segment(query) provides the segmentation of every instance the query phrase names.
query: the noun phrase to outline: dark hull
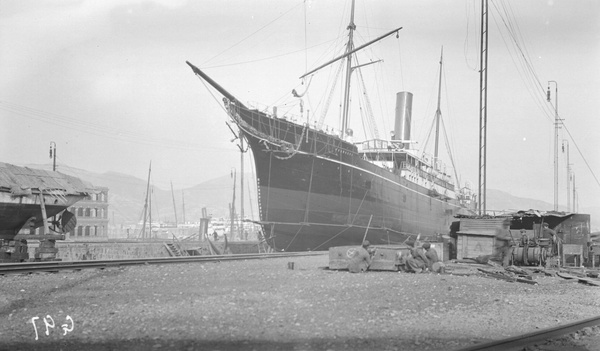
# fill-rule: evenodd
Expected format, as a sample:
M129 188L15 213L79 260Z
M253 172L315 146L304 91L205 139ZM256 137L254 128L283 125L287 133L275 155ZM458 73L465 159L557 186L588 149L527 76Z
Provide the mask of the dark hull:
M38 197L13 197L6 193L0 193L0 235L5 235L14 236L26 223L31 217L35 217L34 229L43 225L42 213ZM49 218L59 213L80 200L86 197L86 195L68 195L60 198L48 196L44 196L46 203L45 208L47 217Z
M43 225L43 216L41 203L42 198L47 218L54 216L80 200L85 198L94 190L93 186L75 177L69 176L58 172L27 168L5 163L0 163L0 235L12 237L27 223L28 227L36 228ZM36 221L27 222L34 216Z
M360 157L355 146L334 136L303 127L294 123L237 107L232 116L244 131L254 156L259 193L260 221L268 242L274 249L289 251L324 250L334 246L360 244L365 236L373 244L399 243L408 239L411 234L420 234L423 238L448 233L453 217L461 207L456 200L447 197L431 196L428 189L411 182L392 171L376 166Z

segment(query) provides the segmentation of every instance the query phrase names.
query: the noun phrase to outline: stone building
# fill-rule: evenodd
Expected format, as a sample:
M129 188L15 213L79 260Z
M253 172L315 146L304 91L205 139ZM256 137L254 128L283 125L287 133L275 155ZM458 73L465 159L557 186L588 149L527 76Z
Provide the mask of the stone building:
M89 199L85 199L78 202L68 210L75 214L77 219L77 226L69 233L68 237L72 240L85 240L108 239L108 226L109 222L108 215L108 187L95 187L99 192L91 195Z

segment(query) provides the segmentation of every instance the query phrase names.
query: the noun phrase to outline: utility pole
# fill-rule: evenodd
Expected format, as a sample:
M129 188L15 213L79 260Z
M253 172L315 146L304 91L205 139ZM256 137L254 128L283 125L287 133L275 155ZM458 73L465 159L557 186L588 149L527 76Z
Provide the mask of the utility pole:
M56 143L53 141L51 141L50 144L50 158L53 159L53 166L52 170L55 171L56 171Z
M484 215L486 211L486 187L487 137L487 81L488 45L488 0L482 0L481 23L481 37L480 72L480 109L479 116L480 120L479 127L479 186L478 195L479 201L478 211L479 215Z
M566 176L567 182L567 195L566 193L567 201L567 211L570 212L571 210L571 203L570 199L571 193L570 188L571 176L570 172L571 174L569 159L569 145L568 140L563 140L562 148L563 154L565 151L565 143L566 145L566 158L567 178Z
M555 105L554 103L555 115L554 124L555 128L554 151L554 211L558 211L558 131L559 127L558 108L558 86L556 81L548 81L547 100L549 103L551 100L550 87L550 83L555 83Z
M243 133L240 129L240 160L241 164L240 185L240 214L239 231L239 235L240 239L243 239L244 227L243 220L244 222L244 148L244 138L242 134Z
M236 175L236 170L232 168L232 172L231 175L233 179L233 198L231 203L229 207L230 211L230 234L232 240L234 237L234 233L235 213L235 205Z
M573 212L578 212L578 207L576 189L576 182L575 173L572 174L573 186Z

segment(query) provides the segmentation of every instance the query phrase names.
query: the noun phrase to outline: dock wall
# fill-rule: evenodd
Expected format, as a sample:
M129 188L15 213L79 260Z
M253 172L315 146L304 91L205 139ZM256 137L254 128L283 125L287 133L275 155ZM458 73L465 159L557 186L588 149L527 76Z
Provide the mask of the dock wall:
M103 260L137 258L149 258L171 257L164 243L172 243L172 241L132 242L117 242L119 241L94 242L56 241L56 248L58 248L57 259L64 261L93 260ZM245 241L241 242L228 242L228 253L236 254L247 253L254 253L258 252L258 242ZM210 254L207 242L184 242L180 244L186 250L192 250L202 255L206 255ZM31 240L28 244L28 252L33 253L40 243ZM214 245L222 252L224 247L224 243L218 242Z

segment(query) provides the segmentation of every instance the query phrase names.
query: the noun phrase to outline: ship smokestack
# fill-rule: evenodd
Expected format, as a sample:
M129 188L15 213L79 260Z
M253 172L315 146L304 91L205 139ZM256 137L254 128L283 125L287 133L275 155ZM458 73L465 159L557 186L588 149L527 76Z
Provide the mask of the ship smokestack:
M398 92L396 96L395 126L394 130L395 140L410 141L411 122L412 102L413 94L409 92Z

